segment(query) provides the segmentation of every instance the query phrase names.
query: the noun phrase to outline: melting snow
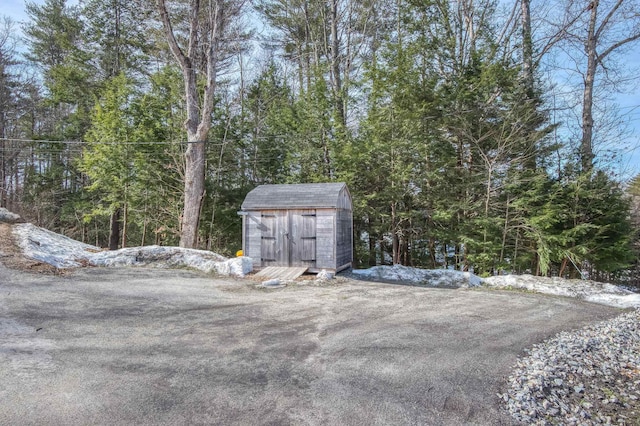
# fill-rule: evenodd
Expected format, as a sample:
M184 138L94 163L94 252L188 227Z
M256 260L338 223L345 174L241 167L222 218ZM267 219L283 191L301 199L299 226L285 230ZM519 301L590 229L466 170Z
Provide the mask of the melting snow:
M5 208L0 208L0 222L3 222L14 223L21 220L20 216L9 211Z
M13 232L17 238L18 243L26 256L54 266L58 268L67 268L78 267L89 262L89 256L101 250L100 248L79 242L65 236L52 232L29 223L14 225Z
M454 288L461 288L476 287L482 285L495 288L512 288L532 291L540 293L576 298L591 302L622 308L640 308L640 294L615 285L591 281L577 280L571 280L555 277L538 277L530 275L511 275L497 276L483 279L471 273L452 270L430 270L414 268L398 265L392 266L378 266L362 270L352 270L353 274L363 279L382 281L393 281L433 287Z
M228 259L213 252L173 247L152 246L128 248L115 251L104 251L97 247L82 243L30 224L14 224L13 231L25 255L60 268L80 267L84 265L109 266L146 265L162 268L188 267L207 272L215 272L222 275L243 276L252 271L251 258L245 257ZM541 293L576 298L591 302L623 308L640 308L640 294L615 285L581 280L568 280L560 278L537 277L529 275L509 275L492 277L483 279L471 273L452 270L428 270L395 265L393 266L378 266L362 270L352 270L354 275L363 279L386 281L392 281L436 287L453 288L468 288L483 285L496 288L512 288L529 290ZM19 216L0 208L0 220L11 221L19 220Z
M243 276L252 271L251 259L246 257L228 259L213 252L175 247L150 246L127 248L115 251L104 251L100 248L79 242L69 238L30 224L20 224L15 226L13 231L25 256L47 263L59 268L71 268L85 265L100 266L112 266L149 265L161 268L189 267L206 272L216 272L222 275Z
M515 288L528 290L546 294L572 297L595 303L603 304L623 308L640 308L640 295L624 288L610 284L584 280L569 280L557 277L538 277L530 275L506 275L487 278L483 280L485 285L498 288Z
M399 265L391 266L376 266L368 269L360 270L352 270L353 274L365 279L370 279L384 281L398 281L415 284L424 285L435 287L456 288L463 288L480 286L482 283L482 279L472 273L441 269L431 270L415 268Z

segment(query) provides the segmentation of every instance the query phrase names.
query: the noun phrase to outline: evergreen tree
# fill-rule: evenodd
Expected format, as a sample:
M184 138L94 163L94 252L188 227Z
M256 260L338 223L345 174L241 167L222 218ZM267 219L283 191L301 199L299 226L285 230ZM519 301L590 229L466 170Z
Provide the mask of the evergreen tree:
M86 136L87 143L80 165L80 170L90 178L90 184L86 189L99 195L99 200L87 218L106 216L110 218L109 249L117 250L121 241L126 246L126 235L128 200L134 177L133 127L131 122L129 109L131 104L132 90L124 74L119 74L107 83L100 101L96 104L92 116L92 125ZM121 219L124 226L121 240L120 223L122 213L125 217Z

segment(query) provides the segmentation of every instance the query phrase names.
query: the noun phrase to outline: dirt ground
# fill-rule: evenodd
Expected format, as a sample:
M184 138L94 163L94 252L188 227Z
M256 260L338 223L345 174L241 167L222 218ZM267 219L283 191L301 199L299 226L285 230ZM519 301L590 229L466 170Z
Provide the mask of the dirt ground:
M529 347L563 330L571 330L621 313L616 309L560 297L479 289L443 290L341 279L322 284L307 281L272 290L257 287L250 279L218 279L191 271L144 268L82 268L61 276L29 273L0 267L0 424L103 425L178 425L183 424L258 425L484 425L515 424L502 408L498 397L516 360Z
M0 424L141 424L387 425L392 424L467 425L514 424L497 397L516 360L528 348L562 330L569 330L620 314L620 310L559 297L481 289L443 290L359 281L343 278L319 284L306 278L280 289L259 288L253 279L219 279L192 271L145 268L83 268L66 271L23 257L12 234L13 224L0 223L0 402Z

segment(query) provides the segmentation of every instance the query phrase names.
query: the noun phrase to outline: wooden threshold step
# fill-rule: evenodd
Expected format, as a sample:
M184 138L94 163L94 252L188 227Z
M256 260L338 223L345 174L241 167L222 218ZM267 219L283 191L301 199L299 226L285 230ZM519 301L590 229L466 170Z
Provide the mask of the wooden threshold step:
M270 266L259 271L255 276L258 277L262 277L270 279L290 280L294 280L300 276L309 269L306 267L282 267Z

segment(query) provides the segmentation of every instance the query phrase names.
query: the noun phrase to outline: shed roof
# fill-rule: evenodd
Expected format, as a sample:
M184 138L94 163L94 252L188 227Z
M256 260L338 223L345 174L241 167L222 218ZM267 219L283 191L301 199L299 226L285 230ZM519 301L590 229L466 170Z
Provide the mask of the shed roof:
M300 208L334 208L338 207L340 192L346 187L346 183L310 183L306 184L285 184L263 185L257 187L248 193L241 207L242 210L277 209Z

